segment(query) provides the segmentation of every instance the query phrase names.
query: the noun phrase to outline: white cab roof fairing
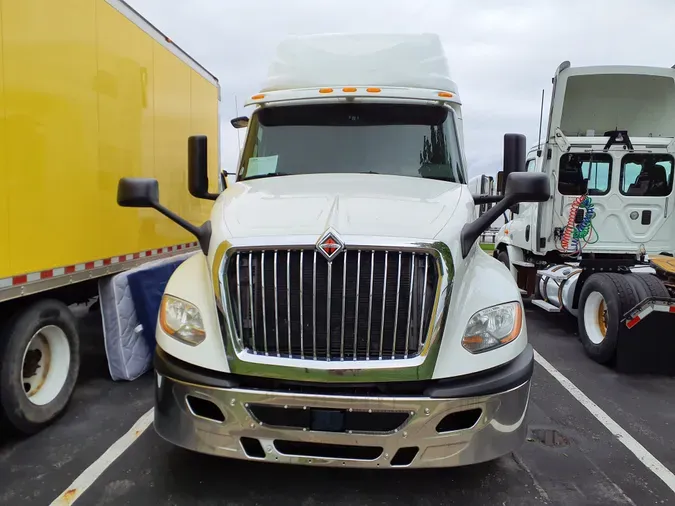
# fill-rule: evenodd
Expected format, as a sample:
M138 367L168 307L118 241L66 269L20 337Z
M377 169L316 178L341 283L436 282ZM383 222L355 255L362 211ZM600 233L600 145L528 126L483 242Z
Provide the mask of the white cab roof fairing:
M548 129L548 140L552 139L558 127L568 137L590 136L605 137L605 132L616 130L627 130L629 137L675 137L675 69L657 67L616 65L577 67L571 67L568 61L558 67L554 78Z
M275 58L269 68L267 77L260 92L332 86L377 86L433 89L457 93L457 86L450 76L449 67L441 39L435 34L322 34L288 38L279 44Z

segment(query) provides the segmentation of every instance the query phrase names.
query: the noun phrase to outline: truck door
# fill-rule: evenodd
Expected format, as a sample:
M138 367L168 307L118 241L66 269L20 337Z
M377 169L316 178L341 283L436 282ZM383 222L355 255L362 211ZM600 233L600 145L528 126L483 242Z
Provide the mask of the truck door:
M580 238L582 248L592 244L595 251L621 251L635 254L643 244L647 251L655 252L668 251L672 248L674 231L672 226L663 227L671 219L673 202L673 158L670 154L632 153L612 150L598 153L565 153L560 158L558 172L558 191L563 197L554 212L557 221L563 229L572 224L587 224ZM590 208L581 206L574 220L569 217L580 195L589 196ZM595 214L590 223L584 221L584 217L590 212ZM562 246L562 238L557 246Z
M631 242L637 245L644 243L648 250L658 253L671 250L675 233L673 225L673 179L674 163L673 156L669 154L643 153L632 153L622 156L617 190L624 204L621 211L616 213L615 223L607 232L610 240L615 239L612 234L616 234L616 239L621 241L623 234Z

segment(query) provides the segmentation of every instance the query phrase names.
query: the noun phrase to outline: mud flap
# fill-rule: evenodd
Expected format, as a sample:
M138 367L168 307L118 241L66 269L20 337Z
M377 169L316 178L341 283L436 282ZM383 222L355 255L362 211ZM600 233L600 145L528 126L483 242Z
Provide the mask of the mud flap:
M675 299L669 298L652 297L645 299L625 314L619 326L615 369L619 372L631 374L649 374L675 376Z

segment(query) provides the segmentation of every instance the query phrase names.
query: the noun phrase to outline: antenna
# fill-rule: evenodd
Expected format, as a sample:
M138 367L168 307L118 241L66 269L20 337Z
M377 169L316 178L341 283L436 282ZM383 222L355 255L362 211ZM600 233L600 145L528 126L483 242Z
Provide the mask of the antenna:
M544 98L545 93L545 89L542 89L541 105L540 114L539 132L538 137L538 142L537 157L540 157L542 153L541 144L541 135L543 118Z
M235 111L235 117L239 117L238 110L238 104L236 94L234 95ZM241 148L239 127L238 129L237 127L238 150Z

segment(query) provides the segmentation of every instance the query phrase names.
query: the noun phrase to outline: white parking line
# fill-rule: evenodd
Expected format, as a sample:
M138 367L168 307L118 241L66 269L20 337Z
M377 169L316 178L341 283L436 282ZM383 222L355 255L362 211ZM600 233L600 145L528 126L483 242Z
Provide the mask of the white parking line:
M53 506L59 506L72 505L95 481L124 451L130 447L133 443L152 423L154 414L154 407L147 412L120 438L102 455L83 472L68 486L65 491L50 504Z
M627 448L651 471L658 477L675 493L675 475L658 460L605 412L580 390L568 379L536 351L534 351L535 360L545 369L574 397Z
M535 350L534 355L536 361L545 369L631 452L651 471L667 485L675 493L675 475L668 469L605 412ZM50 506L59 506L72 505L95 481L152 423L154 415L154 407L147 412L120 438L102 455L71 483L61 495L52 502Z

